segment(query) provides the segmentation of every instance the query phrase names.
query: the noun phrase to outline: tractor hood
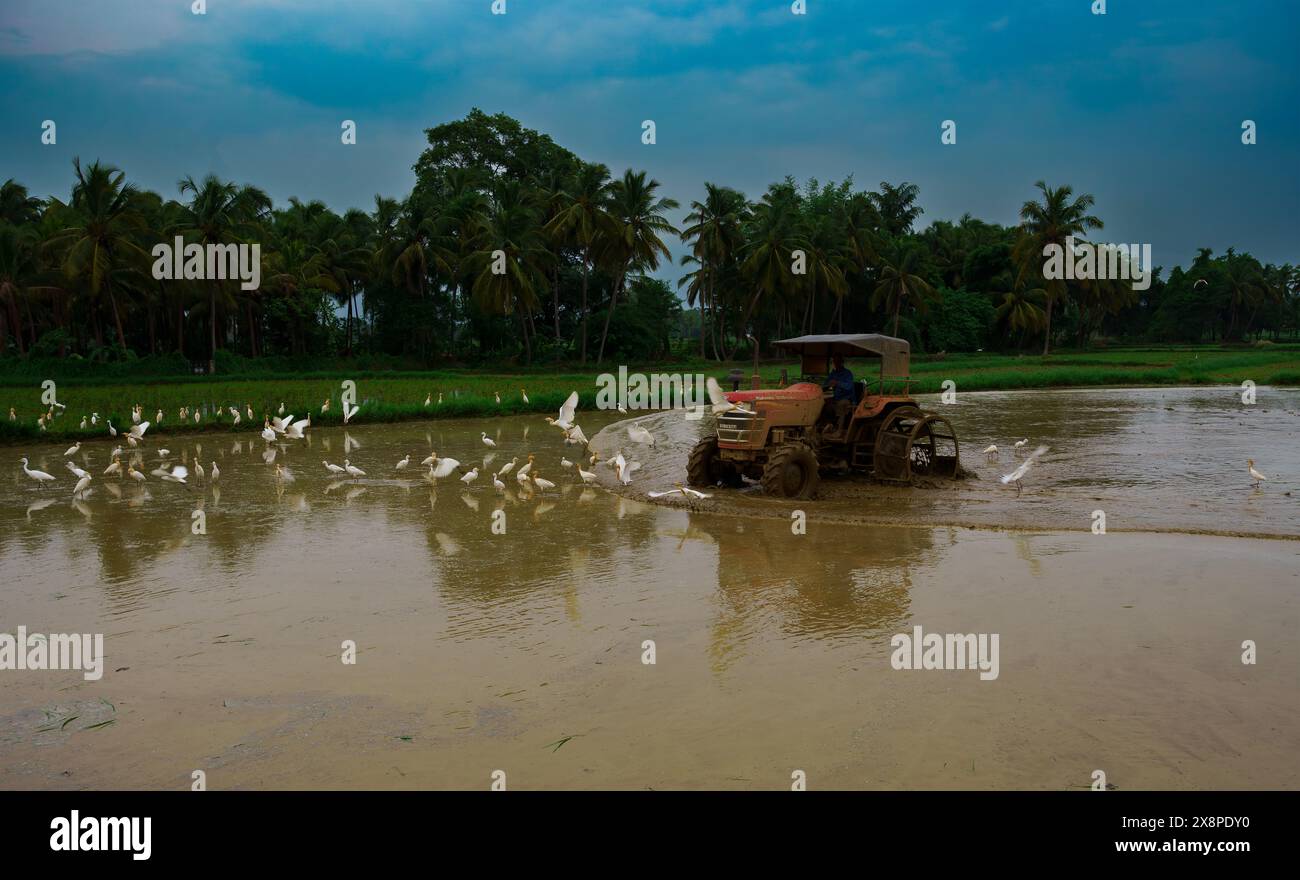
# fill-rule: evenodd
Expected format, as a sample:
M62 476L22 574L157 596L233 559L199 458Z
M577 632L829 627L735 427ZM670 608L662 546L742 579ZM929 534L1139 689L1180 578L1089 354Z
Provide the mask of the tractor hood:
M737 404L756 401L771 400L803 400L822 399L822 390L818 385L807 382L800 382L783 389L766 389L726 392L727 401Z

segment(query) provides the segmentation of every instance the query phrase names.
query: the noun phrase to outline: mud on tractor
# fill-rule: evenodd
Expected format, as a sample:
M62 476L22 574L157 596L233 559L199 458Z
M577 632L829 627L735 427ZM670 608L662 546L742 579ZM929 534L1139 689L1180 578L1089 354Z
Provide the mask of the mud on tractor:
M851 335L810 335L778 341L776 347L801 355L801 380L785 388L727 392L725 398L734 407L717 415L716 434L699 440L689 456L688 479L691 486L742 485L742 476L761 482L766 495L804 500L815 495L822 472L840 471L864 473L882 481L908 483L915 477L956 477L960 467L957 435L945 418L923 412L910 395L910 349L908 341L876 334ZM879 378L854 382L852 400L835 400L827 386L833 355L879 359Z

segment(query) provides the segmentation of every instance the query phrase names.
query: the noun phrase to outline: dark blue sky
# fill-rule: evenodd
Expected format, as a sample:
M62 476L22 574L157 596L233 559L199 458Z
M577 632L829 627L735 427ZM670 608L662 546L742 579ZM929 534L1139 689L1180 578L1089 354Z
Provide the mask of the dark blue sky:
M808 15L792 16L788 0L507 0L507 15L490 15L491 0L208 0L206 16L191 15L190 0L5 0L0 7L0 179L13 176L39 195L67 195L73 156L116 163L141 185L175 197L178 178L210 172L262 186L277 200L319 197L337 209L371 207L374 193L400 197L408 191L426 127L463 116L472 106L511 114L589 160L647 169L683 205L700 196L704 180L736 186L754 198L785 174L826 180L852 174L862 188L908 179L921 186L922 224L963 214L1010 224L1038 178L1094 194L1105 225L1098 241L1150 242L1158 265L1186 264L1199 246L1243 248L1270 262L1298 262L1296 214L1300 203L1300 109L1295 42L1300 16L1296 0L1108 0L1106 16L1091 15L1091 0L807 0ZM357 146L338 142L343 118L359 123ZM58 123L58 145L40 145L43 119ZM1257 121L1258 145L1240 144L1243 119ZM940 124L957 121L957 145L940 145ZM643 119L657 121L658 144L640 143Z

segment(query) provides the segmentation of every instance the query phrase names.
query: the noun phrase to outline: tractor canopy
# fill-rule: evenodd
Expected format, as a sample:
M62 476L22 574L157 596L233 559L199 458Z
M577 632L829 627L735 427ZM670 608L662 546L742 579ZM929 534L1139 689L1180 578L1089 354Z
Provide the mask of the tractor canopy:
M828 374L831 355L839 354L847 358L875 357L881 359L881 380L910 378L910 345L906 340L878 334L825 334L821 335L807 335L773 342L776 347L799 353L802 359L801 373L805 376L824 376Z

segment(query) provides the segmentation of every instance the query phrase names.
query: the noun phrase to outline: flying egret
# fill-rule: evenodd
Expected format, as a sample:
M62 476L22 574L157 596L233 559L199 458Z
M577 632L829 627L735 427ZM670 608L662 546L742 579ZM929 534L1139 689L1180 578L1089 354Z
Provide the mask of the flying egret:
M133 438L138 441L143 439L146 432L150 426L152 422L145 421L133 425L128 434L128 439Z
M365 472L359 468L351 465L349 460L345 458L344 465L344 469L350 476L357 477L366 476Z
M408 467L410 463L410 456L408 453L404 458L396 463L395 468L397 470L402 470Z
M1254 459L1248 459L1248 468L1249 474L1254 480L1253 487L1259 488L1261 482L1269 480L1268 478L1254 468Z
M452 458L439 458L433 467L432 472L434 479L439 479L447 477L460 466L460 462Z
M653 491L648 493L649 498L658 498L676 494L699 499L707 499L713 496L688 487L678 485L674 490L658 492Z
M494 449L497 445L494 439L488 437L485 432L481 432L481 440L483 444Z
M310 426L310 415L307 418L288 424L285 429L285 436L290 439L304 439L304 429Z
M24 457L21 460L25 474L30 478L37 481L40 486L47 482L52 482L55 478L51 475L43 471L37 470L33 470L28 467L28 459Z
M582 430L581 427L576 424L565 430L565 441L566 445L588 445L589 442Z
M1045 445L1039 445L1016 469L1000 478L1003 484L1014 483L1017 487L1017 498L1022 493L1022 481L1037 459L1047 452L1049 447Z
M573 391L561 406L558 419L546 418L547 422L560 429L566 431L573 426L573 421L579 400L579 396L577 391Z
M71 447L66 450L64 454L65 457L70 457L74 455L80 451L81 445L80 440Z
M436 452L431 452L431 454L423 460L421 462L422 465L432 466L437 459L437 455Z
M655 445L655 439L651 432L640 426L634 425L629 427L627 432L630 439L634 442L648 445L653 448Z
M754 411L730 402L716 380L712 376L706 378L706 389L712 405L712 412L716 414L732 411L753 415Z
M161 478L166 481L176 482L187 485L188 469L182 465L175 465L169 473L164 473Z

